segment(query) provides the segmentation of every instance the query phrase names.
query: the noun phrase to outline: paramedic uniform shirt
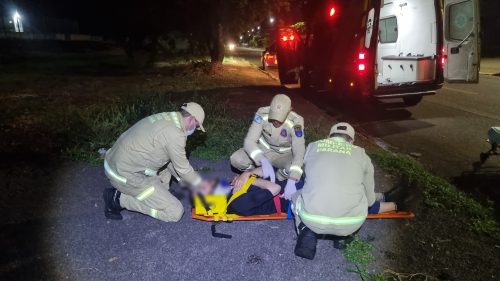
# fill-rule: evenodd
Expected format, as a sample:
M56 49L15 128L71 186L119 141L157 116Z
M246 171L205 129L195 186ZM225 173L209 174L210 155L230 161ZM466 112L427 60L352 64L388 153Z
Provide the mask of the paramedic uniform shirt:
M305 225L318 234L331 234L341 236L349 235L358 229L366 219L368 207L374 204L375 200L374 183L374 169L370 159L363 149L347 142L341 138L335 137L317 141L310 144L307 149L305 159L305 184L303 189L295 195L294 207L300 218Z
M273 214L277 212L274 202L273 198L274 198L273 194L269 190L256 187L258 186L251 185L246 193L242 195L233 201L228 207L228 213L241 215L245 216ZM281 211L286 212L288 208L289 201L283 198L280 198L281 204ZM277 181L276 183L280 185L281 189L280 194L283 192L287 181ZM303 184L303 180L296 183L297 189L302 188ZM232 196L232 192L229 196Z

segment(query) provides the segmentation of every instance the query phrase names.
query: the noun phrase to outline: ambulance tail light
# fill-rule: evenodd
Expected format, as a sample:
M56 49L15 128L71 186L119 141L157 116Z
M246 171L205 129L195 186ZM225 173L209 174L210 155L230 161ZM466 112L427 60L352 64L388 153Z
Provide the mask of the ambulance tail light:
M445 48L443 48L441 52L441 66L444 68L445 65L447 60L447 57Z
M359 73L363 73L366 69L366 53L364 52L359 52L358 55L357 64L357 68Z
M328 11L329 17L333 17L335 15L336 11L335 7L331 6L333 7L329 7Z

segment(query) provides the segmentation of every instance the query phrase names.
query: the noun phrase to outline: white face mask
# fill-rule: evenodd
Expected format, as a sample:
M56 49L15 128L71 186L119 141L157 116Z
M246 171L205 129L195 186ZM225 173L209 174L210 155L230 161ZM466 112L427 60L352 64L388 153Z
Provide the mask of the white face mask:
M190 136L191 135L195 132L196 128L194 128L194 129L186 131L185 132L186 136Z

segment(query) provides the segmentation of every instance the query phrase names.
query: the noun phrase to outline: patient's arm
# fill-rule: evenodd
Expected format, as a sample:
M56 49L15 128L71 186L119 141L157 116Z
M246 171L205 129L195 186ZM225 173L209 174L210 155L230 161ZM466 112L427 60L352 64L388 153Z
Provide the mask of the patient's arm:
M270 181L258 178L256 178L252 184L253 185L263 189L267 189L268 190L275 196L279 194L281 189L281 186L275 183L273 183Z
M253 174L254 174L259 177L263 177L263 172L262 167L258 167L254 169L250 172Z

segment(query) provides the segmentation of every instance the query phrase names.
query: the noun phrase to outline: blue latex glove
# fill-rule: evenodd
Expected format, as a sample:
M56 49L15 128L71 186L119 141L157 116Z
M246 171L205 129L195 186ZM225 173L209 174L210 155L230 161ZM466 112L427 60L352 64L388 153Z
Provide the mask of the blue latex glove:
M274 183L275 183L275 173L273 168L270 162L266 157L262 157L260 161L261 161L261 164L263 172L263 178L270 178L270 181Z
M286 198L284 199L290 200L292 199L292 195L297 191L296 185L296 181L288 178L283 195L281 197Z

